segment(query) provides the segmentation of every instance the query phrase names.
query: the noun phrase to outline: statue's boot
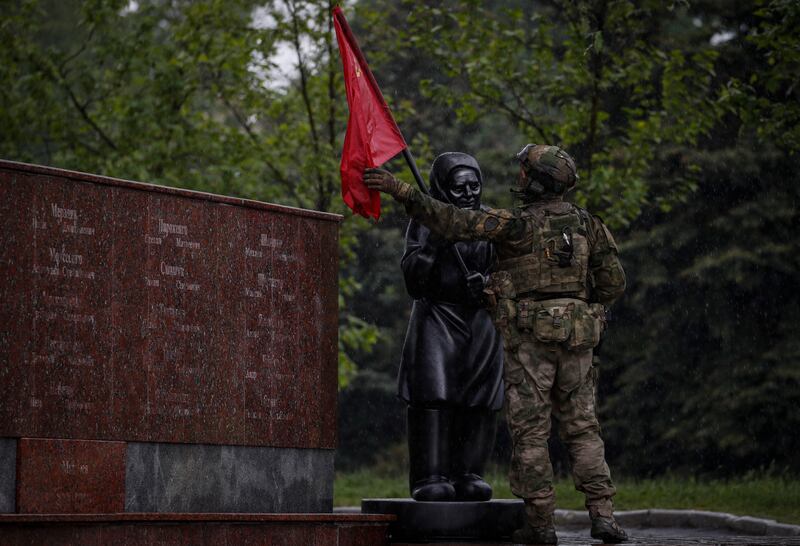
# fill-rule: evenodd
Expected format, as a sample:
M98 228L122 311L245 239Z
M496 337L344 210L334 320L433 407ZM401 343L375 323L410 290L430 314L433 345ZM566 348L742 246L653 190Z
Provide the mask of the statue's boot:
M492 488L482 477L484 473L486 464L493 449L495 441L497 422L495 412L482 408L476 408L456 412L453 421L454 434L451 435L452 469L451 476L458 501L489 501L492 497Z
M417 408L408 406L408 439L410 466L409 480L411 496L418 501L452 501L455 496L455 491L447 476L449 465L449 452L448 448L450 429L451 411L440 409Z

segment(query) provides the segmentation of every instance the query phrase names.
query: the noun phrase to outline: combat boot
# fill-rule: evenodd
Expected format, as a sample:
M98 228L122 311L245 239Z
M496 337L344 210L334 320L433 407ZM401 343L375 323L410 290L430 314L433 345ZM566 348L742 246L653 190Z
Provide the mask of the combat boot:
M604 544L612 544L624 542L628 540L627 534L619 525L613 516L607 517L598 515L591 518L592 523L591 530L591 537L597 539L602 540Z
M512 538L513 542L521 544L540 544L553 545L557 544L557 537L554 526L553 511L554 505L540 506L534 505L540 499L525 499L525 522L522 528L518 529L512 533Z
M527 521L522 528L515 530L512 534L512 540L515 544L538 545L556 545L558 541L554 526L536 527L531 526Z

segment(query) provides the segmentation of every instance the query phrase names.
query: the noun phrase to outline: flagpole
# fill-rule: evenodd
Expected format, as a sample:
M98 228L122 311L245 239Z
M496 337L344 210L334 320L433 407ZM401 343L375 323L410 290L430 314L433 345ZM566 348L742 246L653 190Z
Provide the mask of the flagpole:
M412 173L417 184L422 192L427 195L430 195L430 192L423 180L417 166L415 161L408 147L403 149L402 153Z

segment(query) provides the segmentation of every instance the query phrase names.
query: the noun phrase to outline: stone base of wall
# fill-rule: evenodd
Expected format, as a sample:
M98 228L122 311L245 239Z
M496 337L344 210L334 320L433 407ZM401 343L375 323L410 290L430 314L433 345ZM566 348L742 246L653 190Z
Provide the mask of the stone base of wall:
M334 449L265 447L33 438L9 439L0 437L0 513L38 514L141 513L330 513L333 505Z

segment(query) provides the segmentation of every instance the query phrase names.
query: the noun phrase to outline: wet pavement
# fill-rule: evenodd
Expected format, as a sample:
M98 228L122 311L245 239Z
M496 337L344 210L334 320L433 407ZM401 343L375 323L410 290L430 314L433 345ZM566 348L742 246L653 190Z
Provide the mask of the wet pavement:
M720 529L658 528L628 528L629 540L623 544L630 546L667 546L690 545L717 546L800 546L800 537L766 536L751 536L739 535ZM559 546L598 546L600 542L590 537L588 529L558 529ZM429 544L437 546L511 546L512 542L450 542L406 543L399 543L391 542L392 546L420 546L420 544Z
M630 540L623 544L627 546L677 546L681 545L724 546L800 546L800 537L752 536L740 536L727 534L717 529L654 529L629 529ZM598 546L600 542L590 537L588 531L563 530L558 532L559 546ZM438 546L512 546L511 542L451 542L405 543L391 542L392 546L420 546L420 544L428 544Z
M623 544L630 546L667 546L690 545L717 546L800 546L800 536L758 536L742 535L729 530L716 528L701 529L695 528L676 528L654 527L632 528L628 527L629 540ZM558 528L557 533L560 546L598 546L600 542L590 537L588 528ZM509 546L515 543L507 542L449 542L407 543L391 542L392 546L408 546L424 544L429 544L437 546Z
M647 509L646 510L620 511L615 514L620 523L629 535L628 546L666 546L689 545L718 546L800 546L800 526L782 523L767 519L716 512L693 510ZM584 511L570 510L557 510L555 516L557 534L560 546L598 546L601 542L589 536L590 523L588 515ZM391 546L407 546L425 544L440 546L508 546L514 543L509 541L453 540L442 540L426 542L412 542L408 538L389 540ZM335 508L336 512L361 512L360 507Z
M657 528L625 528L629 535L629 541L625 543L631 546L638 545L668 545L672 546L681 544L696 545L773 545L800 546L800 537L766 536L751 536L738 534L724 529L668 528ZM558 531L559 543L564 546L595 545L601 543L591 538L588 529L567 529Z

